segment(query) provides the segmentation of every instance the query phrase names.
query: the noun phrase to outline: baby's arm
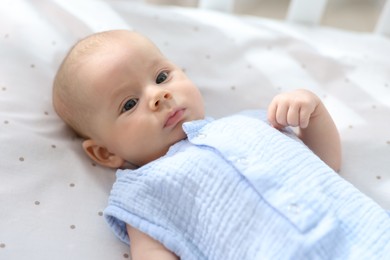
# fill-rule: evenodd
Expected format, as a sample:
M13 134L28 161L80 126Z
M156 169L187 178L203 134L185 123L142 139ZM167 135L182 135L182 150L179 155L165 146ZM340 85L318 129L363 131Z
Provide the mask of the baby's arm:
M341 147L339 135L336 127L329 113L319 98L311 92L306 90L297 90L277 95L272 101L268 109L268 119L273 126L279 129L288 126L299 127L299 137L309 148L335 171L339 171L341 164Z
M176 260L180 259L177 256L167 249L160 243L144 233L134 228L127 224L127 231L131 241L131 259L134 260Z

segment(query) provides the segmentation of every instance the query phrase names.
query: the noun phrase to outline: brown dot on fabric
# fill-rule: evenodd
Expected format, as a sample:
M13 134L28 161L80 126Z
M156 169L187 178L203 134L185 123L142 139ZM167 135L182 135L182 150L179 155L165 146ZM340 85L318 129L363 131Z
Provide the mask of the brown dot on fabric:
M9 122L10 121L6 120L5 119L4 124L9 124Z
M231 86L230 89L234 91L235 89L236 91L236 86Z
M52 144L51 146L54 150L56 147L56 145Z
M390 145L390 141L389 139L386 143L389 145Z
M129 258L129 254L126 253L124 254L123 255L124 258Z
M93 162L91 163L93 167L96 167L97 166L96 163Z
M40 206L40 201L35 201L34 204L38 206L39 204Z
M380 180L381 178L381 176L376 176L376 179Z
M74 183L70 183L69 186L73 188L74 186L75 188L75 184Z
M74 225L70 225L70 229L75 229L77 227Z
M19 157L19 161L23 162L25 160L24 157Z
M0 248L5 248L6 246L6 244L2 243L0 243Z
M103 212L101 211L99 211L98 214L98 216L103 216Z
M45 111L44 113L45 115L49 115L49 112Z
M31 68L35 68L35 64L31 64L30 66Z
M3 90L1 91L6 91L7 88L5 87L0 88Z

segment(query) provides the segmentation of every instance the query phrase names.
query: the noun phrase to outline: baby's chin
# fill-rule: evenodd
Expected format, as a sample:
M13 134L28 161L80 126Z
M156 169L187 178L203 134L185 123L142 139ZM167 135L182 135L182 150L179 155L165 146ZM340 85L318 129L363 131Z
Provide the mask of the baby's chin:
M145 165L167 154L168 150L175 144L183 140L187 139L187 136L184 131L180 126L173 136L171 136L170 141L160 146L160 148L155 149L153 152L148 155L144 157L142 161L136 162L133 163L131 159L127 160L120 169L135 169Z

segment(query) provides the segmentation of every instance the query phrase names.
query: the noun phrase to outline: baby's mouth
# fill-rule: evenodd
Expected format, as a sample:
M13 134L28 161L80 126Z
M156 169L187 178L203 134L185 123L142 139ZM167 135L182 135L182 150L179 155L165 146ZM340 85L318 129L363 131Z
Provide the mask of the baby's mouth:
M176 126L175 125L182 120L185 109L176 109L174 110L168 114L168 117L164 125L164 129L166 127Z

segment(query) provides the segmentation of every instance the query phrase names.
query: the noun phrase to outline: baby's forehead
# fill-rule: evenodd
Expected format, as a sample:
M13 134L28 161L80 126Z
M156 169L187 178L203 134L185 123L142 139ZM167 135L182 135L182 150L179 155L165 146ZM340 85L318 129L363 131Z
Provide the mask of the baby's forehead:
M166 59L154 43L145 37L137 33L131 32L115 32L113 33L106 33L109 35L93 35L80 42L78 46L75 46L73 57L75 67L74 67L76 74L80 77L84 77L85 73L89 74L91 70L98 71L102 69L105 71L109 71L113 67L121 67L122 63L127 65L129 61L136 64L144 64L160 62ZM104 62L105 66L101 66Z
M136 52L142 49L150 49L157 48L153 43L144 37L140 35L132 34L120 34L116 35L112 35L111 37L92 37L79 45L77 52L80 56L89 57L97 55L101 55L103 53L115 53L115 51L125 50L131 52Z

